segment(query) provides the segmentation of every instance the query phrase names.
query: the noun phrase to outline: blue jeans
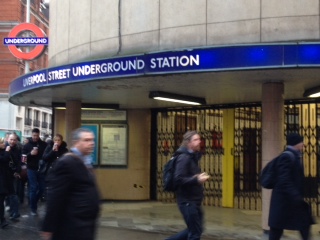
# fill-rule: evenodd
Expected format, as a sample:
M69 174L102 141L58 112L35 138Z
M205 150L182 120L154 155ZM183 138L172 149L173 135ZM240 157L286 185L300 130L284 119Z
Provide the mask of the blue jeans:
M44 180L39 171L35 170L28 169L27 171L28 175L28 182L29 198L29 202L31 210L31 211L36 212L37 210L37 204L42 195L44 191Z
M203 230L203 211L201 205L202 204L198 204L191 202L185 202L183 203L179 203L179 209L182 215L187 226L187 229L184 230L166 239L169 240L200 240Z
M18 216L19 214L19 200L17 195L15 194L13 194L8 196L9 200L10 210L10 216Z

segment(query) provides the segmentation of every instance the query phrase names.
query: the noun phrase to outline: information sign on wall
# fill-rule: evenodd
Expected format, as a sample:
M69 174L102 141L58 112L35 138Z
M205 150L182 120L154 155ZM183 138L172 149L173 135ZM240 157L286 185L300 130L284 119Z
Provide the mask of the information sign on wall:
M102 124L101 127L101 135L100 158L100 165L123 166L127 166L127 124Z

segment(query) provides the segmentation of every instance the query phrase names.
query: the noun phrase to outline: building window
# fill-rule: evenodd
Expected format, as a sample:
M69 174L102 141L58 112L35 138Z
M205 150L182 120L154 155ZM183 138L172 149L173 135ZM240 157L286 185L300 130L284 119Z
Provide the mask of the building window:
M40 121L39 117L40 113L39 111L35 111L34 114L34 127L40 127Z
M48 123L47 116L48 114L44 112L42 114L42 120L41 127L43 128L47 128L48 127Z
M52 130L52 115L50 114L48 114L48 117L49 129Z
M32 125L32 109L28 108L26 112L25 113L25 125L30 126Z

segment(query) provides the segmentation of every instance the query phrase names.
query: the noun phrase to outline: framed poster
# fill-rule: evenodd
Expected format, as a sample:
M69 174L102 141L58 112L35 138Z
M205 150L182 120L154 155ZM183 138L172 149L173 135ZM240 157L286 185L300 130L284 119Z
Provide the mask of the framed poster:
M95 137L95 148L93 153L92 154L92 163L93 165L97 165L98 163L98 153L99 133L99 125L97 124L82 124L81 127L84 128L91 130L94 133Z
M127 166L127 139L128 135L127 130L127 124L101 124L101 132L100 136L101 136L100 159L100 165L119 166Z

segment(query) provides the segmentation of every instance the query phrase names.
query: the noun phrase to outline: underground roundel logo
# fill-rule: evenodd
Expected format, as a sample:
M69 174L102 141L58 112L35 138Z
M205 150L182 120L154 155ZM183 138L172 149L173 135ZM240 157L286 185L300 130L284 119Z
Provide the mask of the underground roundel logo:
M11 53L16 57L20 59L27 60L31 60L35 59L41 55L48 44L48 39L42 29L34 24L30 23L23 23L14 27L9 34L8 38L4 38L4 45L7 45ZM36 37L19 37L22 33L28 31L33 33ZM34 48L29 51L24 52L18 47L27 47L30 46Z

